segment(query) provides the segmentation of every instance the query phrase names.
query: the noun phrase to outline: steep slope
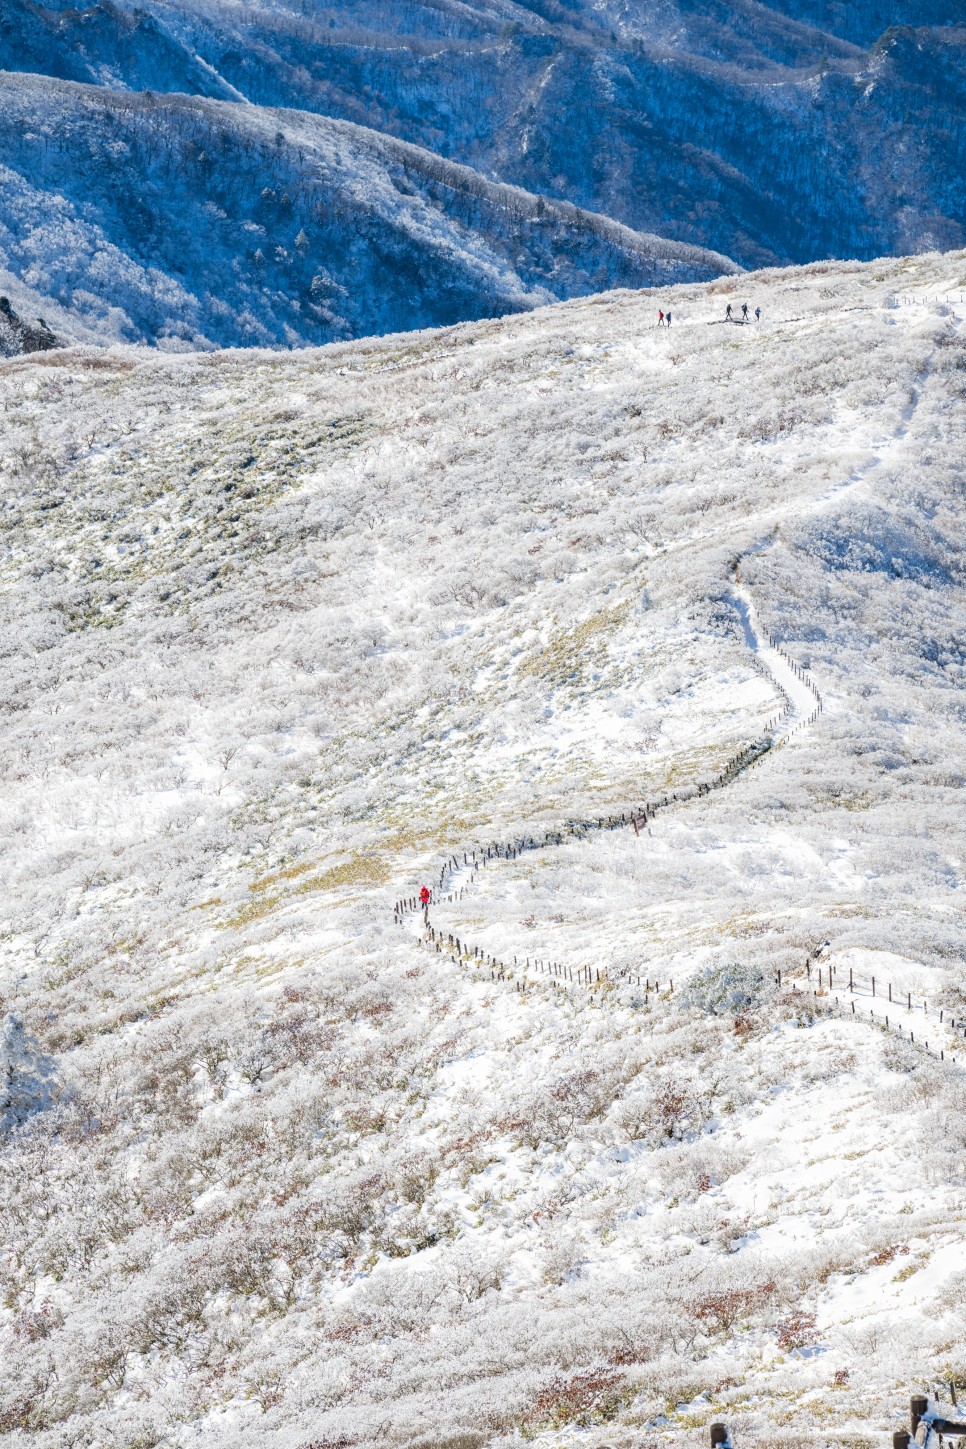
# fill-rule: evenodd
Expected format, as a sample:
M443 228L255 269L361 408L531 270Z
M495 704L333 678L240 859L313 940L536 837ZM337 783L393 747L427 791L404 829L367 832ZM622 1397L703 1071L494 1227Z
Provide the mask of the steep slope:
M252 7L214 4L76 5L49 10L17 0L21 7L0 39L0 63L135 89L175 89L311 110L372 126L536 193L560 197L638 229L713 248L747 265L835 256L868 257L963 244L966 230L966 32L955 0L868 0L848 5L812 0L676 3L629 7L623 4L414 3L401 6L366 0L338 7L282 3Z
M964 1374L966 1088L961 1063L934 1061L859 1010L846 1020L803 992L805 957L880 983L874 1006L927 1021L930 1049L962 1054L966 627L962 431L966 394L966 254L715 279L662 293L675 325L654 326L654 298L620 292L470 326L299 352L169 356L136 348L66 350L2 362L2 866L6 900L0 948L0 1427L12 1449L85 1444L208 1449L508 1449L514 1445L689 1449L722 1419L737 1441L808 1449L885 1444L911 1389ZM433 925L494 955L606 967L619 987L528 990L424 946L392 914L438 862L528 827L535 835L710 776L782 709L774 675L756 667L756 629L811 672L825 713L734 784L632 829L488 864L466 896L433 908ZM725 324L725 303L761 305L761 324Z
M0 76L0 138L3 188L0 197L0 267L107 337L185 346L305 343L517 311L613 285L645 287L735 270L725 257L634 233L606 219L493 183L421 150L341 121L185 97L122 93L23 75Z
M141 6L128 10L108 0L92 5L47 6L30 0L8 0L0 17L0 68L49 75L56 78L119 88L154 89L237 99L237 93L217 76L203 60L187 48L183 39L170 31L161 19Z

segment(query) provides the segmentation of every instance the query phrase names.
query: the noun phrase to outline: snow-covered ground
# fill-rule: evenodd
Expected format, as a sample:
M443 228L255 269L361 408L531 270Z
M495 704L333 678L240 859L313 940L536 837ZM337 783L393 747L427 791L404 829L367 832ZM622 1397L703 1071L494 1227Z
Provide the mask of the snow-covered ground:
M746 1444L878 1446L898 1423L910 1391L964 1375L966 1087L960 1066L934 1060L868 1017L891 1006L935 1047L963 1039L963 732L962 429L966 348L959 306L963 253L865 265L829 264L653 293L613 293L512 318L286 355L77 350L0 363L4 412L2 974L7 1090L0 1190L0 1426L13 1446L495 1446L527 1441L617 1449L697 1442L719 1418ZM449 854L617 811L712 776L781 715L780 746L724 788L657 815L649 830L599 832L461 876L433 923L505 961L522 955L643 977L648 990L517 989L426 945L392 913ZM760 325L724 324L726 302L762 305Z

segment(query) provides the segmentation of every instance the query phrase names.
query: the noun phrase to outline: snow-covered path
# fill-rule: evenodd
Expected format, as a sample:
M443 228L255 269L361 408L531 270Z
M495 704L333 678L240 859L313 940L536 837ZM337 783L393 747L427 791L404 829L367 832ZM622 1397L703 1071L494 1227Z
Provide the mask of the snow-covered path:
M733 783L742 773L816 719L822 708L822 697L803 669L764 634L751 593L741 579L739 562L734 571L731 601L741 622L747 647L770 677L786 706L764 738L743 749L713 780L699 782L643 806L632 806L619 817L614 816L598 821L570 822L564 830L550 832L540 840L523 831L515 841L489 847L478 855L476 850L449 857L435 876L431 904L452 903L463 898L476 879L478 870L491 859L514 859L523 852L563 844L577 837L587 837L592 831L630 826L636 833L660 811L679 806ZM394 912L397 921L409 924L420 940L459 956L467 955L468 949L457 937L438 934L416 896L397 901ZM523 951L514 956L512 965L472 950L473 959L481 959L501 976L520 971L519 961L528 959ZM552 962L552 973L588 986L596 985L607 972L576 974ZM534 963L539 970L546 970L546 963Z
M750 747L718 777L650 805L644 818L652 822L656 813L701 797L712 789L732 784L745 770L787 742L795 733L813 723L824 707L821 694L804 669L769 638L760 621L753 596L741 577L740 563L735 567L730 599L741 622L746 645L784 699L785 709L765 740ZM844 989L837 975L833 983L830 967L817 961L792 989L804 989L840 1013L899 1034L934 1055L956 1063L957 1040L966 1034L966 1022L929 1008L926 1000L913 1001L906 981L897 997L880 975L878 997L874 977L866 983L850 970ZM524 991L541 977L556 986L577 985L592 989L608 979L608 971L585 967L576 971L555 961L531 960L522 949L510 962L495 958L450 934L439 933L414 899L397 903L396 918L413 929L417 939L441 952L488 967L491 976L512 980ZM559 846L595 828L590 821L576 830L550 834L540 841L526 835L510 843L452 857L441 867L432 905L461 901L489 860L512 860L524 851ZM628 824L637 830L641 818L633 808L628 815L602 822L598 830Z
M776 686L785 698L788 706L786 714L773 736L774 744L786 739L801 725L809 720L822 703L820 694L801 668L767 638L760 624L753 599L747 587L741 583L739 572L733 591L732 600L741 620L747 645L769 672Z
M658 816L733 783L752 766L786 745L815 722L825 706L821 692L804 668L771 637L761 621L752 589L742 576L742 561L767 552L784 538L787 526L839 508L848 499L876 502L879 482L887 489L893 475L914 464L915 452L911 437L940 348L948 339L936 339L923 355L887 431L876 427L877 419L850 437L846 466L835 470L840 476L813 493L782 502L780 511L765 510L759 521L759 542L747 547L732 572L727 599L740 621L745 644L760 671L780 694L782 703L759 737L737 753L715 777L694 782L641 805L629 805L622 814L599 820L570 820L544 833L525 831L504 844L491 844L451 856L430 879L433 906L462 902L487 864L515 860L518 855L587 838L595 832L631 827L637 835L658 833ZM412 925L421 941L470 965L480 966L524 989L551 975L555 985L580 984L594 988L600 981L635 980L618 967L570 969L557 962L530 959L523 935L515 955L504 943L502 960L454 934L436 930L436 917L417 909L415 900L396 902L397 920ZM889 1030L899 1029L920 1044L919 1021L897 1001L889 1017ZM663 554L693 547L696 534L692 530L654 551ZM460 916L460 932L486 929L478 913ZM854 998L837 1006L859 1018L863 1008ZM935 1029L947 1023L933 1022L933 1034L949 1056L950 1043ZM871 1016L863 1019L878 1021L877 1003L871 1002ZM958 330L961 319L956 313L952 325Z

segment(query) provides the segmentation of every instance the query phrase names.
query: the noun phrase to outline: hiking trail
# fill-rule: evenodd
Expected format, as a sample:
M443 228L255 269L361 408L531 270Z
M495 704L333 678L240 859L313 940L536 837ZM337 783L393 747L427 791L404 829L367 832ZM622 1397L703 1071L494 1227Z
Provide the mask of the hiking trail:
M783 708L774 716L763 734L732 756L717 775L629 807L620 814L582 820L570 820L539 835L523 832L508 841L480 844L446 858L430 878L432 893L430 907L463 899L480 871L495 861L511 861L526 853L562 846L604 830L633 829L637 836L664 812L682 807L736 781L744 772L789 741L799 730L816 721L823 708L822 696L804 669L762 631L752 596L741 578L740 564L735 566L728 598L739 619L747 645L758 668L767 675L783 700ZM620 980L650 988L637 977L615 977L604 968L586 966L575 969L562 963L515 956L511 962L497 958L451 932L438 931L431 922L429 907L423 909L417 891L394 904L394 918L398 924L409 924L422 943L465 964L487 968L494 979L511 980L522 991L542 978L593 988Z

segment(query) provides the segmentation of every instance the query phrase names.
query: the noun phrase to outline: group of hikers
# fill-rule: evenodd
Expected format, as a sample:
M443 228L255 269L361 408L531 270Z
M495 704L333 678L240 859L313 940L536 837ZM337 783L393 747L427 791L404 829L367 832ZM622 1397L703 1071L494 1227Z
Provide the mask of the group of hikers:
M731 303L727 303L726 309L725 320L736 322L739 320L733 314L733 308ZM747 303L743 303L741 309L742 315L740 320L743 322L749 322L749 308ZM761 308L756 306L754 314L756 321L760 321L761 315Z
M735 317L732 303L726 305L725 321L737 323L746 323L750 321L748 303L741 304L741 319ZM659 310L657 325L670 327L672 323L672 312ZM761 315L761 308L756 306L754 313L756 321L760 321Z

